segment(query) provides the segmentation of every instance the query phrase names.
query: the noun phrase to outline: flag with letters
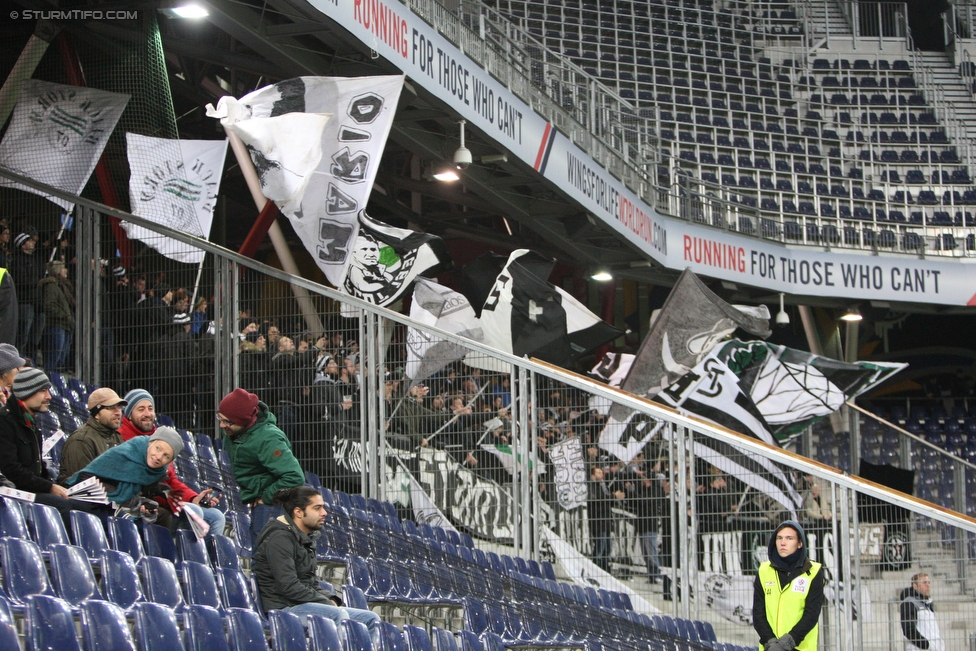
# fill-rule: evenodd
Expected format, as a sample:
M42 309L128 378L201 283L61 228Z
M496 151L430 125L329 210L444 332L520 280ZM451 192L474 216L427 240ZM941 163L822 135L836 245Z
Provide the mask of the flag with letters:
M224 126L240 136L248 148L266 196L277 204L331 284L342 287L360 225L358 215L365 209L392 123L404 79L403 75L352 78L326 77L298 77L267 86L240 98L222 97L215 108L208 104L207 115L219 118Z
M89 88L52 83L34 79L22 81L20 95L0 147L0 165L16 173L75 195L82 192L129 100L129 95ZM73 203L5 179L0 179L0 186L12 187L43 196L68 211L73 209Z
M215 204L220 186L228 140L178 140L154 138L127 132L127 154L130 170L129 188L131 213L179 231L209 239ZM170 259L199 265L205 253L130 222L122 222L129 237L142 241Z
M411 318L427 326L431 326L479 342L483 341L483 333L480 322L475 316L471 306L463 295L426 278L416 278L410 312ZM461 360L469 351L467 347L414 328L408 328L406 337L407 351L405 374L413 383L421 382L454 362Z

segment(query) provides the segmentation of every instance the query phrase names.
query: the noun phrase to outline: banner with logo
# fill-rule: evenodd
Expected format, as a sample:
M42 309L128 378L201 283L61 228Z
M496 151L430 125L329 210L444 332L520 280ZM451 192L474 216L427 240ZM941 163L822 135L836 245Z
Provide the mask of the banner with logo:
M76 195L84 189L129 99L130 95L103 91L98 89L57 84L34 79L22 81L20 96L0 146L0 165L26 177ZM8 180L0 179L0 186L12 187L43 196L68 211L73 209L74 204Z
M209 239L216 199L220 186L228 140L178 140L155 138L126 133L127 153L130 170L129 188L131 213L179 231ZM142 241L170 259L199 265L204 256L203 252L128 222L122 222L129 237Z
M561 442L548 447L549 455L554 472L553 480L559 505L566 510L575 509L586 504L587 496L587 477L581 442L578 437L571 437Z

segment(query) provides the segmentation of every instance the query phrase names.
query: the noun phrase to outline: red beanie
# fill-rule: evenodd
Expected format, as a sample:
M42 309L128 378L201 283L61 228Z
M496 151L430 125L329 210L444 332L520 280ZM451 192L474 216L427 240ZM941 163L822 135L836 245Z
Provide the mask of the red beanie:
M259 400L256 395L238 387L221 400L218 410L220 414L233 423L249 428L256 422L258 414L258 404Z

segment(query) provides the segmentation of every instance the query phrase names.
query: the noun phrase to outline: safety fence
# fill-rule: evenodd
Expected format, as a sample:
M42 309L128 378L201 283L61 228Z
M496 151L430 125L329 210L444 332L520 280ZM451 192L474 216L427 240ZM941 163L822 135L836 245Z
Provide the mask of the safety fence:
M563 578L629 594L636 609L713 622L719 640L751 645L759 641L751 626L753 583L775 525L796 516L806 528L809 554L824 566L825 596L819 635L826 649L890 649L902 645L901 596L916 572L929 573L939 627L950 648L963 648L972 622L976 520L614 389L564 369L507 355L395 312L349 298L316 282L290 275L210 243L47 187L42 190L74 201L74 230L62 235L55 257L65 255L77 302L72 353L58 369L122 393L138 386L156 395L157 409L181 428L219 436L214 407L225 393L239 386L255 392L272 410L305 469L318 475L324 486L392 501L415 520L448 526L473 536L479 546L552 562ZM147 229L128 261L114 258L113 224ZM689 392L722 389L720 378L694 377L684 386ZM201 263L179 262L155 252L159 249L203 254ZM608 415L623 414L624 426L605 434ZM43 361L48 354L43 343L26 353ZM306 290L310 301L297 302L295 287ZM3 172L30 187L38 184Z

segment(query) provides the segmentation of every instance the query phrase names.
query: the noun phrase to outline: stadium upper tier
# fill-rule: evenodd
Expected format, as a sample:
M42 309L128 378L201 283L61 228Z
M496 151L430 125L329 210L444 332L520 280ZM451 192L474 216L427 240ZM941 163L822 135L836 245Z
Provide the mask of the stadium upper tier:
M679 0L576 2L523 2L492 0L487 3L525 34L533 80L571 109L582 96L547 64L555 55L567 59L634 106L634 115L620 117L622 141L657 142L660 154L656 182L669 190L671 204L660 209L711 225L788 242L912 252L926 251L947 255L969 255L976 250L976 190L971 173L971 146L965 127L952 117L952 106L912 54L861 54L853 57L824 50L805 58L803 53L811 18L802 16L803 7L787 2L722 2ZM763 50L774 36L776 47Z

